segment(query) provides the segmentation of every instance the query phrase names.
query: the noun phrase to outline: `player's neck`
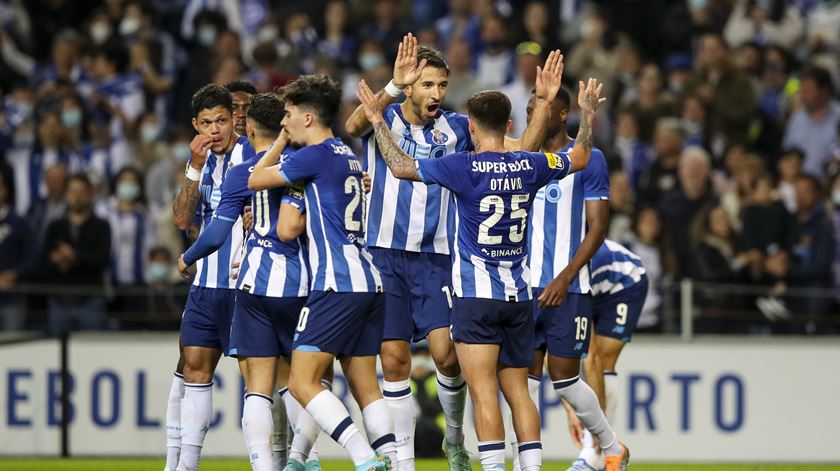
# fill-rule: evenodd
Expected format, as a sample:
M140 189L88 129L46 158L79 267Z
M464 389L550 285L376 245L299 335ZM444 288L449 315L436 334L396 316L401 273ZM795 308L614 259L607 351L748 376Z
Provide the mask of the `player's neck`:
M473 141L476 153L489 152L494 152L501 153L506 151L504 143L504 135L500 135L477 133L473 136Z
M225 147L224 151L216 155L222 155L230 153L233 149L238 141L239 135L234 132L232 133L231 134L230 139L227 146Z
M251 142L253 148L254 148L255 152L259 153L267 150L271 146L275 139L256 136Z
M303 142L306 146L319 144L326 140L334 137L332 129L325 127L317 129L311 130L304 138Z
M559 151L566 147L571 141L571 137L567 134L566 129L562 129L551 137L546 140L543 146L543 150L554 152Z
M406 100L400 104L400 108L403 116L406 121L410 124L415 125L424 125L428 124L431 120L418 115L414 109L411 105L410 101Z

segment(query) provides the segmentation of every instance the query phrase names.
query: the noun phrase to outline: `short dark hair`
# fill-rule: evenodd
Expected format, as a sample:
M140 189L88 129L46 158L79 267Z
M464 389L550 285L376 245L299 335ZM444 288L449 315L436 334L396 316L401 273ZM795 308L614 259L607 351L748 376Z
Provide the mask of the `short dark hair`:
M781 156L791 155L797 157L800 162L803 162L805 159L805 152L800 148L796 147L792 147L784 150L781 154Z
M276 134L280 133L281 127L281 123L284 113L284 109L283 104L275 94L271 93L260 93L253 96L247 112L247 118L256 128Z
M341 94L340 84L325 75L318 74L314 75L305 75L286 85L280 91L282 101L286 104L313 109L319 120L325 126L332 127L336 115L340 106Z
M800 75L800 82L809 79L814 81L819 89L826 90L831 94L833 94L833 85L830 73L824 68L816 66L809 66L802 71Z
M494 91L481 91L474 94L469 98L466 105L469 118L475 121L478 126L490 131L504 131L510 118L511 108L511 103L507 96L502 92L493 90Z
M130 61L128 50L122 43L117 40L111 40L98 49L94 53L94 57L104 57L106 61L113 65L117 73L124 73L126 70Z
M244 92L250 95L254 95L257 94L257 90L255 86L250 82L242 80L237 80L228 83L224 86L231 94L235 92Z
M197 91L193 96L191 101L191 105L193 113L193 117L197 117L202 110L220 107L225 108L232 113L233 105L231 93L224 87L214 84L207 84Z
M70 183L74 182L74 181L82 183L86 187L88 191L93 191L93 185L91 181L88 176L83 173L76 173L69 176L66 181L65 185L65 189L69 187Z
M818 194L822 194L822 184L820 180L816 177L810 174L806 173L801 173L795 177L795 181L807 181L811 186L814 191Z
M448 76L450 73L450 67L443 57L442 53L436 49L426 46L419 46L418 51L418 63L425 59L428 67L436 68L444 70Z
M555 100L565 106L566 109L569 110L571 109L571 95L569 91L565 87L561 87L558 91Z

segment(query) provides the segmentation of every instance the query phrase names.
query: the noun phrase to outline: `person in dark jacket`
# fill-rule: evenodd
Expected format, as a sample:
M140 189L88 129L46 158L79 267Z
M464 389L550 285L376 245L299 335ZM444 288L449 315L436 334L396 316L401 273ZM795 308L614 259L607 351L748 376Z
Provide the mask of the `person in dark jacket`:
M103 295L105 272L110 263L111 245L111 234L108 222L94 216L92 209L93 189L89 180L83 175L74 175L68 179L66 190L67 216L51 223L47 229L41 252L39 265L41 278L44 283L59 285L60 292L51 295L48 301L49 319L49 328L52 333L57 333L71 326L71 321L77 321L80 329L91 330L101 328L104 320L105 302Z
M0 174L0 289L10 289L10 293L0 291L0 330L20 330L23 326L26 308L24 296L20 293L14 293L15 286L27 277L31 271L33 259L32 255L35 250L32 232L27 222L15 213L13 205L9 203L10 190L6 174Z

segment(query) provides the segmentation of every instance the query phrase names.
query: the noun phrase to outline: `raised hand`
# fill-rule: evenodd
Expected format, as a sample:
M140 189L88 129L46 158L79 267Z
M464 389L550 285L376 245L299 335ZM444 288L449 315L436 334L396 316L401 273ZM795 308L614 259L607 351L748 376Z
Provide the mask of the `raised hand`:
M418 63L417 57L418 49L417 39L409 32L399 44L397 56L394 66L393 79L394 85L401 89L407 86L413 85L419 78L422 71L426 66L426 59L422 60Z
M555 50L550 52L543 67L537 66L537 71L535 85L535 97L548 101L553 101L561 86L561 82L564 65L563 61L564 57L560 50Z
M212 145L212 139L209 137L198 133L194 138L190 144L191 158L190 165L197 170L201 170L207 159L207 151Z
M579 87L578 104L582 111L592 114L596 113L598 109L607 99L600 97L603 87L603 83L598 83L597 79L591 77L586 84L582 81L579 82Z
M356 95L361 104L367 119L373 125L379 122L383 121L382 115L376 97L364 80L361 80Z

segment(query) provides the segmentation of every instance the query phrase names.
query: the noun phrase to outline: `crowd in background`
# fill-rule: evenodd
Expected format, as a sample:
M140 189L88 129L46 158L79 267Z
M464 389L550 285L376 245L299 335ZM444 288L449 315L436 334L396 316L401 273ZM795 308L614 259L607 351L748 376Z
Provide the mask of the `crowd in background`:
M444 108L461 111L472 92L490 88L502 89L511 99L514 138L525 128L525 109L538 66L550 49L559 48L565 53L564 82L574 89L577 80L595 76L604 84L609 106L596 122L596 145L605 152L611 172L611 220L608 237L625 243L641 257L655 286L687 278L701 281L766 287L766 295L730 296L718 292L700 296L704 309L757 311L774 320L801 314L822 315L837 311L834 299L824 296L788 296L791 288L840 288L840 131L840 0L672 0L637 1L375 0L291 1L247 0L0 0L0 287L12 290L22 284L93 287L89 295L65 291L48 297L49 315L141 309L178 318L179 300L156 295L154 290L176 283L175 262L189 240L171 224L171 205L181 182L193 134L189 99L202 84L248 80L260 91L270 91L301 74L325 73L342 82L344 97L339 123L356 107L355 86L362 77L377 90L389 81L398 42L408 30L443 52L452 70ZM0 328L17 329L28 325L23 313L32 296L0 291ZM146 285L145 303L109 300L95 291ZM646 306L641 327L654 327L664 298L654 292ZM570 134L575 135L576 110L569 117ZM94 317L88 326L101 326L104 318Z

